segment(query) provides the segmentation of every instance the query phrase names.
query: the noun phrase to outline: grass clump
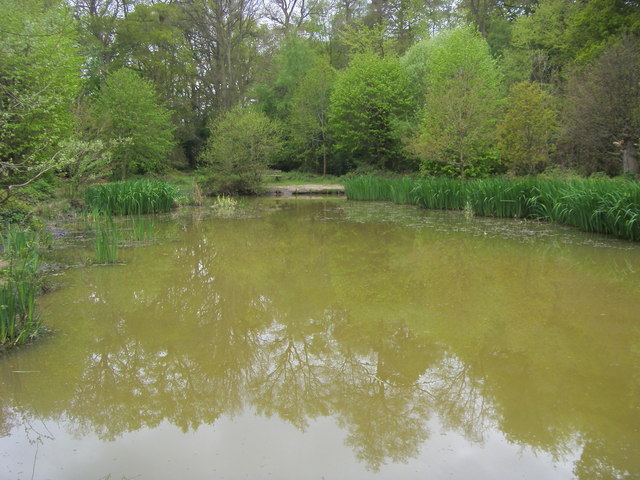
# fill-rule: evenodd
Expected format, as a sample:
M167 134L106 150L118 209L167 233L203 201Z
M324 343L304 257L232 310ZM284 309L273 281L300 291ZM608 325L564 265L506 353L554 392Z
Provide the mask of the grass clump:
M0 286L0 349L21 344L35 337L41 329L41 323L36 315L35 300L41 289L41 277L40 273L41 259L39 248L46 240L41 234L28 230L24 230L14 227L10 227L0 235L3 251L3 277Z
M232 214L238 206L238 201L232 197L223 195L218 195L212 206L215 211L220 214Z
M166 182L149 180L135 180L93 185L86 190L86 199L89 209L107 215L137 215L170 211L174 206L179 195L178 188Z
M634 241L640 240L640 184L632 181L623 182L607 179L565 179L543 178L512 179L502 178L477 179L465 181L442 177L434 177L421 179L401 178L388 179L366 176L347 180L345 187L347 198L354 200L376 200L419 205L431 209L465 210L479 216L538 219L572 226L587 232L608 234Z

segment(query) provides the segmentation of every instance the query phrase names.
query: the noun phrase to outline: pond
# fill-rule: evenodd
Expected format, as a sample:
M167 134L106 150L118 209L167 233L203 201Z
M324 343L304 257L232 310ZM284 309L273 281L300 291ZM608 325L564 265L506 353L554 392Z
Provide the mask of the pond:
M352 202L334 199L254 199L240 206L233 215L220 215L207 206L155 218L155 241L123 250L123 265L68 268L50 278L56 288L38 302L42 318L56 333L0 358L0 470L6 479L375 479L565 479L640 478L640 246L536 222L470 218L459 212L436 212L389 204ZM81 263L91 252L78 242L54 252L67 263Z

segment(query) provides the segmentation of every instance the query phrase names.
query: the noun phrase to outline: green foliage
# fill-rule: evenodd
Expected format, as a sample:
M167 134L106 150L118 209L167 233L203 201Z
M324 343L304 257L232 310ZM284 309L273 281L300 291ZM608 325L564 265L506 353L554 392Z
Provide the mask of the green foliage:
M578 62L585 63L595 58L610 43L612 38L616 38L626 33L640 34L640 10L637 3L624 0L589 0L582 3L581 8L570 18L566 34L568 44L573 56Z
M0 347L21 344L37 335L41 328L41 324L36 314L35 300L41 288L40 274L41 256L38 248L45 239L40 235L34 232L11 227L7 229L0 235L5 263L3 274L3 280L0 284Z
M85 185L89 182L97 179L106 177L110 173L112 166L113 151L125 144L129 143L128 139L115 140L109 143L106 143L98 139L91 140L72 137L63 143L61 153L64 165L64 170L68 178L67 189L67 193L70 198L76 198L81 185Z
M568 2L564 0L541 0L532 15L519 17L513 25L511 46L514 51L506 53L512 60L512 68L522 70L523 75L519 81L530 80L545 83L550 83L558 80L562 66L568 62L572 56L568 44L567 35L568 21L579 7L577 2Z
M429 57L432 40L427 38L420 41L415 44L401 57L400 62L406 73L408 80L416 99L418 105L421 109L424 104L424 98L427 92L426 78L429 66Z
M575 165L586 173L604 171L613 175L621 173L639 174L640 170L637 155L637 146L640 141L640 52L640 37L626 37L612 44L588 65L570 72L563 120L565 125L563 142L566 150Z
M352 24L347 26L341 33L341 40L348 49L351 56L364 55L370 55L382 57L394 51L394 41L386 34L387 26L381 23L371 25L367 25L361 21L357 21Z
M367 165L395 170L407 168L408 161L402 147L401 136L401 124L410 118L415 109L406 75L397 60L392 58L380 58L372 54L363 54L355 58L346 70L339 72L330 101L330 127L335 143L335 150L353 167Z
M609 234L633 241L640 241L640 184L636 182L623 182L602 179L590 180L520 179L493 178L464 181L441 177L432 177L418 180L404 179L385 179L373 177L359 177L345 181L345 190L347 198L355 200L387 200L418 205L432 209L464 210L470 208L475 215L511 218L529 218L549 221L575 227L586 232Z
M73 130L73 119L71 108L80 88L80 68L82 60L77 53L73 21L67 9L55 2L46 2L42 0L0 0L0 163L1 183L8 184L23 181L46 169L61 164L58 155L59 145Z
M493 137L498 105L501 95L501 77L496 63L491 57L486 42L468 27L461 27L441 34L432 40L429 46L428 65L425 77L426 92L421 122L417 132L410 140L410 148L422 160L422 170L433 160L454 166L462 178L477 158L493 147Z
M218 119L211 127L211 135L206 149L200 157L200 161L206 169L208 178L205 182L205 186L209 193L226 194L235 194L239 193L250 194L257 193L262 182L262 173L269 165L281 147L280 132L280 127L263 113L249 108L236 108Z
M174 132L177 140L182 144L199 141L197 116L199 112L193 109L190 96L188 92L196 77L197 71L193 53L189 47L185 32L188 27L183 8L176 4L157 3L153 5L136 4L135 10L117 23L115 39L112 49L114 57L110 70L120 67L134 66L144 79L152 82L162 101L171 111L176 128Z
M283 41L280 49L274 59L274 77L269 85L263 85L258 88L258 98L260 99L262 108L269 117L281 120L285 120L292 111L292 105L294 93L309 70L316 62L317 52L312 42L294 35L288 35Z
M530 80L545 83L561 84L563 80L563 71L575 62L586 63L594 59L608 45L628 33L636 35L640 32L640 10L636 4L622 0L588 0L580 2L568 2L564 0L541 0L532 14L518 17L513 25L511 45L505 53L505 66L509 71L508 76L518 81Z
M557 122L557 116L553 103L552 97L543 90L538 84L530 82L522 82L512 86L509 94L505 114L497 128L498 138L498 147L506 163L514 174L523 175L528 175L541 172L548 163L550 154L553 150L553 140L558 127Z
M131 170L138 172L157 172L164 168L167 156L174 144L169 111L160 104L152 83L143 79L134 71L127 69L120 69L109 75L102 86L94 105L94 114L97 120L96 133L99 139L111 143L112 168L114 175L119 172L123 180Z
M313 66L309 69L301 80L293 95L291 113L287 125L292 149L301 161L301 168L307 171L323 173L327 173L330 152L329 111L330 96L335 78L335 72L328 62L328 58L320 57Z
M119 235L118 228L111 217L94 211L93 219L95 235L94 240L95 261L100 264L112 264L118 262L118 239Z
M12 224L23 225L27 225L30 221L32 211L32 207L17 198L9 198L8 200L0 204L0 226L6 226Z
M480 153L474 158L472 163L467 165L464 170L464 178L485 178L494 175L500 175L506 173L507 169L500 155L497 150L490 149ZM420 166L420 175L424 177L431 177L429 176L455 178L460 177L460 169L456 165L435 160L422 160Z
M116 182L104 184L95 184L86 189L86 200L89 210L106 215L136 215L170 211L174 206L179 195L176 187L165 182L148 180L138 180L134 181Z

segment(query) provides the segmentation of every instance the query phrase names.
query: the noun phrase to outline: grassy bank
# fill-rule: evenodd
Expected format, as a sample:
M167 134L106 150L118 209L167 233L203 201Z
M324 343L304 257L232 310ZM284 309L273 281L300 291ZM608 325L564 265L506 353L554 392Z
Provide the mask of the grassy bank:
M538 219L572 226L587 232L610 234L620 238L636 241L640 240L640 183L602 179L577 179L567 180L545 179L513 179L497 178L462 181L446 178L432 178L418 179L406 178L388 179L366 176L348 180L345 184L346 197L352 200L376 200L418 205L431 209L472 210L475 215L484 216Z

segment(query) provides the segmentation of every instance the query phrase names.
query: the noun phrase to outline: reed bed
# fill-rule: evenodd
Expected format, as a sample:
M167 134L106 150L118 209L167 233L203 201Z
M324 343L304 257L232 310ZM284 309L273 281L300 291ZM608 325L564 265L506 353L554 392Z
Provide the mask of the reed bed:
M93 185L86 190L86 199L89 209L107 215L138 215L170 211L174 206L179 194L178 189L174 186L165 182L149 180L135 180Z
M404 179L386 179L374 177L360 177L345 182L346 197L353 200L376 200L419 205L428 209L471 210L474 215L511 218L527 218L543 220L572 226L587 232L610 234L622 238L634 241L640 240L640 184L636 182L626 182L603 179L565 180L526 178L522 179L490 178L465 181L447 178Z
M39 250L39 245L44 242L42 235L28 230L21 230L11 227L0 235L3 251L4 268L2 283L0 283L0 346L21 344L35 336L41 328L41 324L36 314L35 301L41 287L40 276L41 256Z

